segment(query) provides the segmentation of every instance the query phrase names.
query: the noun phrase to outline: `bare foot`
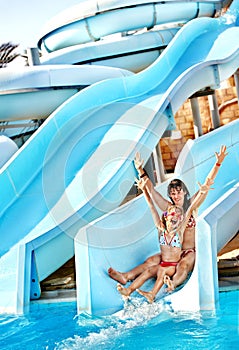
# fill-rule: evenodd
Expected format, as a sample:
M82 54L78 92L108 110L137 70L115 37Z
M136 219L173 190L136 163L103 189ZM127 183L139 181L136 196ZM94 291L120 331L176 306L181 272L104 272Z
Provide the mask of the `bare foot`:
M117 284L117 289L121 295L125 297L129 297L130 293L131 294L128 288L123 287L121 284Z
M169 276L165 275L164 278L164 284L166 284L168 286L165 291L168 292L172 292L174 290L174 286L172 281Z
M154 301L154 294L153 296L152 292L146 292L139 289L136 289L137 292L146 298L149 303L153 303Z
M119 282L124 285L127 283L127 279L124 277L123 273L117 271L110 267L108 270L108 273L111 278Z

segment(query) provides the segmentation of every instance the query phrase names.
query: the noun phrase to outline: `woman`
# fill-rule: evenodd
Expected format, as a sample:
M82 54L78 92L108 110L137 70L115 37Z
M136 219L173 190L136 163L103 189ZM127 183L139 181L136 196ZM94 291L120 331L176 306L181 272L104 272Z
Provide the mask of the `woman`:
M183 208L177 205L170 205L161 219L146 187L148 179L140 179L137 183L139 187L143 192L152 214L154 222L158 230L159 237L160 251L161 251L159 264L147 268L135 279L129 287L125 288L119 284L117 286L118 291L125 297L129 297L132 292L136 290L142 295L151 303L153 302L156 295L163 285L166 278L173 276L176 270L176 267L181 258L184 232L188 222L189 221L194 210L196 210L206 197L207 194L213 181L212 180L201 186L191 205L190 205L185 214ZM148 292L138 290L144 283L147 279L158 276L157 277L155 284L152 290Z

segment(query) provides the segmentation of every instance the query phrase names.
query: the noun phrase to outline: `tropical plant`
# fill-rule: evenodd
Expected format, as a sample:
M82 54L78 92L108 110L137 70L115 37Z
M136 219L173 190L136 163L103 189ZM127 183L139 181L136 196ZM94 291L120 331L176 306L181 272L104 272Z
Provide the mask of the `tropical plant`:
M8 42L0 45L0 68L4 68L5 67L16 58L20 55L20 54L12 52L20 45L18 44L13 44L10 42Z

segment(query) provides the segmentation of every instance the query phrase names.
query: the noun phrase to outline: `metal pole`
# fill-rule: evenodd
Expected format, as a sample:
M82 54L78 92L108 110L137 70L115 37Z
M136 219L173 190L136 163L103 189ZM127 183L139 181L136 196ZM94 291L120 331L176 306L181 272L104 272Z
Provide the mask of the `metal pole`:
M161 183L165 181L166 179L164 168L163 159L162 161L162 156L160 148L160 147L159 143L154 150L153 152L153 156L155 167L156 176L157 180L156 179L157 183Z
M148 160L145 165L145 169L149 177L154 185L155 185L154 167L153 157L152 153L150 157Z
M40 65L39 53L37 48L27 48L27 53L29 67L30 66Z
M219 127L220 127L220 117L218 107L215 91L212 93L214 94L208 95L209 105L211 113L212 126L214 130Z
M192 97L190 100L193 117L194 128L194 132L195 138L197 138L202 135L203 135L202 123L201 122L200 110L198 101L197 97Z

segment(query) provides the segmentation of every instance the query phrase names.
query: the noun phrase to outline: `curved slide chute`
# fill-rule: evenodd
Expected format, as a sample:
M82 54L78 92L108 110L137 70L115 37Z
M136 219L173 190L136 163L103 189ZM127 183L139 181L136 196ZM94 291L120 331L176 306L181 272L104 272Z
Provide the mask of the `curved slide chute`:
M24 120L34 120L45 119L62 104L69 98L81 90L95 83L105 79L128 76L134 74L129 71L117 68L97 66L93 67L89 65L75 66L71 64L66 64L56 65L53 64L49 65L41 65L18 68L7 68L0 70L0 122L10 122Z
M41 56L41 64L85 64L115 67L128 70L136 73L141 71L146 68L155 61L167 46L180 28L180 26L178 26L174 28L156 31L150 31L138 34L121 37L113 38L110 40L105 40L83 44L74 45L66 48L60 49L49 54Z
M157 25L173 23L185 23L194 18L201 17L213 17L217 11L231 2L227 0L222 2L218 0L206 1L177 1L177 10L175 10L175 2L170 0L163 1L128 0L120 1L113 1L101 0L99 1L82 1L77 5L64 11L51 20L46 26L41 37L38 42L38 48L44 52L50 52L71 46L99 40L109 35L125 32L139 30L145 28L152 28Z
M18 149L18 147L13 140L4 135L0 135L0 168L9 160Z
M1 170L1 181L2 200L0 204L1 220L0 234L2 238L0 267L1 275L1 310L8 312L22 312L27 310L31 298L38 298L40 294L39 283L74 254L74 238L80 243L79 230L87 223L117 207L125 197L134 181L135 172L132 161L136 151L140 151L146 160L166 129L174 126L173 116L186 98L201 88L214 85L232 75L238 67L238 46L236 38L238 37L238 0L229 14L217 19L206 18L190 21L174 38L158 60L146 70L136 75L100 82L75 95L59 108ZM94 306L93 312L103 311ZM223 39L224 50L218 50L222 43ZM81 254L83 266L87 266ZM89 296L94 300L91 289ZM24 173L21 171L24 163ZM85 254L86 260L90 256Z

